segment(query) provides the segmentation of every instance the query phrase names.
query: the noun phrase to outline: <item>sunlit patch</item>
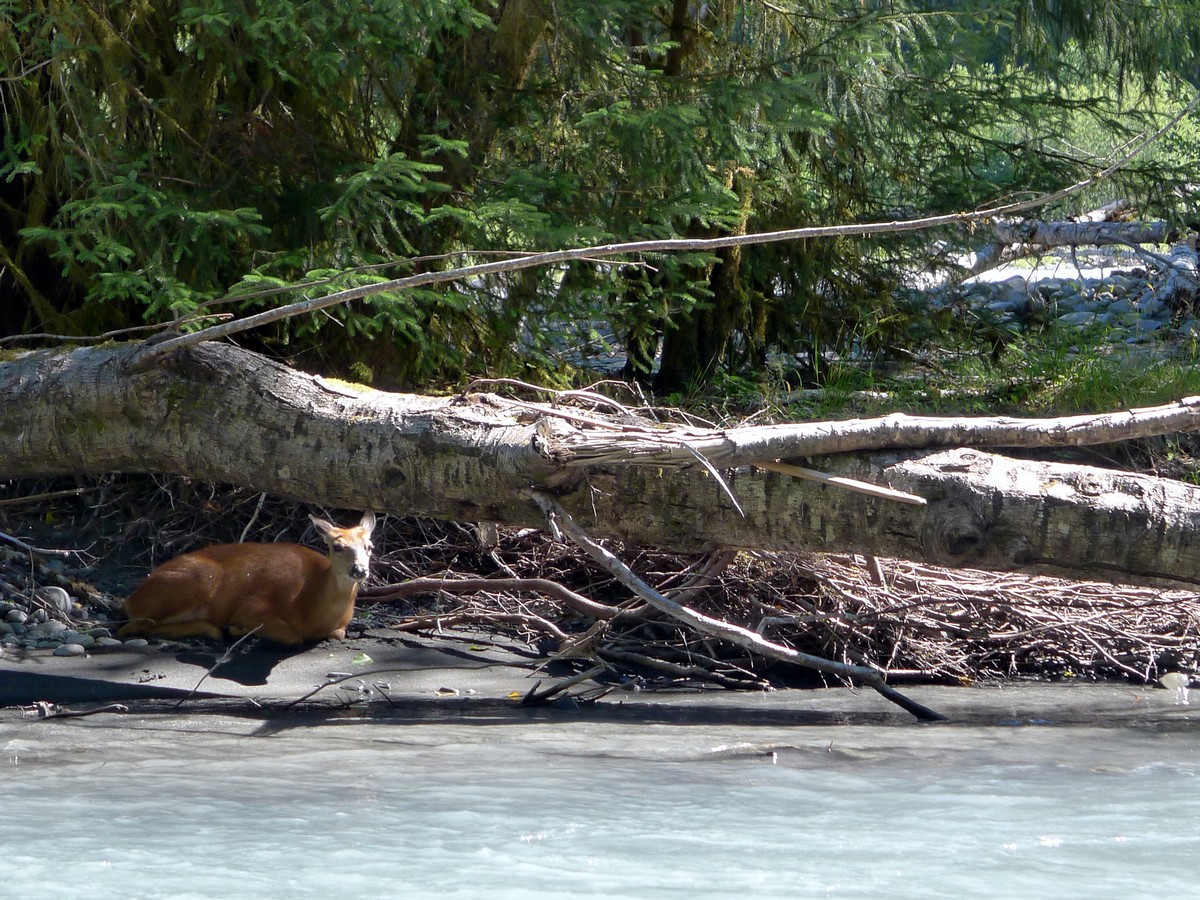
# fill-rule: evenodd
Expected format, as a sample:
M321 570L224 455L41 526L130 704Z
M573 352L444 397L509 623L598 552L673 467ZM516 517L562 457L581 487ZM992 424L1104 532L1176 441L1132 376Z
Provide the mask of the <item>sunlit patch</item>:
M1173 672L1162 675L1159 682L1166 689L1174 692L1176 705L1189 705L1189 691L1190 677L1183 673Z

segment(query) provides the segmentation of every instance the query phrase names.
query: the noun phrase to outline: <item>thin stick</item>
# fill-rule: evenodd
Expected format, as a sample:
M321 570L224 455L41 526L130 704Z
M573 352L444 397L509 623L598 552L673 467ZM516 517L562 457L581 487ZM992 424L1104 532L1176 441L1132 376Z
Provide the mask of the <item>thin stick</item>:
M620 614L621 609L593 601L552 580L540 578L473 578L451 579L428 577L418 577L399 584L375 586L361 590L358 596L358 605L378 604L423 593L446 593L452 595L483 592L528 591L545 595L558 600L578 612L596 619L611 619Z
M26 552L40 555L59 556L63 557L68 556L78 551L63 550L44 548L39 548L28 544L16 537L0 531L0 540L6 540Z
M67 718L80 718L98 714L114 712L124 713L129 711L129 707L119 703L113 703L83 711L75 711L44 701L38 701L33 704L39 721L43 720Z
M909 493L841 476L833 476L813 469L777 462L764 462L756 464L759 468L775 472L844 488L856 492L912 505L923 506L927 504L925 498Z
M603 673L609 669L606 665L601 664L560 681L543 691L538 691L541 681L535 683L533 687L520 701L520 705L524 706L542 702L563 691Z
M261 492L258 499L255 509L250 519L243 530L239 538L239 543L245 542L247 534L249 533L257 519L264 505L267 496L267 492Z
M229 647L215 663L208 670L191 690L174 705L177 710L181 705L195 694L206 679L211 676L216 669L233 658L234 651L257 632L263 626L260 624L250 631L243 635Z
M4 499L0 500L0 507L28 504L45 500L71 496L75 496L100 490L102 486L96 485L95 486L53 491Z

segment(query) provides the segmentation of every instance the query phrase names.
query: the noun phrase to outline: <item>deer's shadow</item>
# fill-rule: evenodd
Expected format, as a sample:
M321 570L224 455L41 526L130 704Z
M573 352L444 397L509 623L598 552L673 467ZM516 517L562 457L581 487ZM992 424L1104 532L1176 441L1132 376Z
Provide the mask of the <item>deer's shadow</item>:
M181 663L198 667L208 672L209 677L231 681L247 686L265 685L274 667L284 660L311 649L313 644L288 646L261 641L246 646L232 649L212 648L193 648L176 653L175 659Z

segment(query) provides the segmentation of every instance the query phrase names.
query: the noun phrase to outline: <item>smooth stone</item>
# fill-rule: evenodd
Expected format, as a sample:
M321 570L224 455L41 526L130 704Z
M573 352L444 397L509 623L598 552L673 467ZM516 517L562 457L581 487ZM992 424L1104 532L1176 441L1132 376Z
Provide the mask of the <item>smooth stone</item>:
M87 634L83 634L76 631L67 631L59 638L66 643L78 644L85 647L89 647L95 644L96 639Z
M86 648L80 644L72 643L66 643L59 646L54 651L53 655L58 656L79 656L86 655Z
M1058 317L1055 321L1059 324L1067 326L1079 326L1091 324L1095 321L1096 317L1095 313L1091 311L1079 311L1067 313Z
M28 621L29 617L28 613L20 609L12 609L5 616L7 622L14 623L23 624Z
M105 647L120 647L124 646L124 642L116 638L108 636L102 636L97 638L96 639L96 646Z
M1139 310L1142 316L1147 317L1157 317L1167 309L1166 303L1156 298L1150 298L1142 301L1139 305Z
M1134 326L1136 332L1144 334L1149 334L1162 329L1166 323L1162 320L1150 318L1142 318Z
M73 610L73 602L71 597L66 590L60 587L50 586L41 589L37 593L42 599L52 604L61 612L68 615Z
M994 312L1016 312L1022 309L1027 305L1027 301L1023 298L1019 300L1015 298L1005 298L992 301L986 304L985 308Z
M147 639L141 638L133 638L122 642L123 646L132 648L135 647L144 647L148 646L149 642Z

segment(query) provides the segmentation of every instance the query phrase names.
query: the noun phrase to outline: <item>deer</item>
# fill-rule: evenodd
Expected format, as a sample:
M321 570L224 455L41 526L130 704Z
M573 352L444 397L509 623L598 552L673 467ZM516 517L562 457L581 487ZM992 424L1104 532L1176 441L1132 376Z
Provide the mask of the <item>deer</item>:
M331 638L342 641L353 615L359 586L368 576L375 516L368 510L355 527L343 528L312 515L309 519L328 545L327 555L296 543L244 543L216 545L180 555L153 569L124 604L129 622L118 630L119 636L140 635L169 639L200 636L220 641L227 634L238 639L252 632L260 638L283 645L297 645Z

